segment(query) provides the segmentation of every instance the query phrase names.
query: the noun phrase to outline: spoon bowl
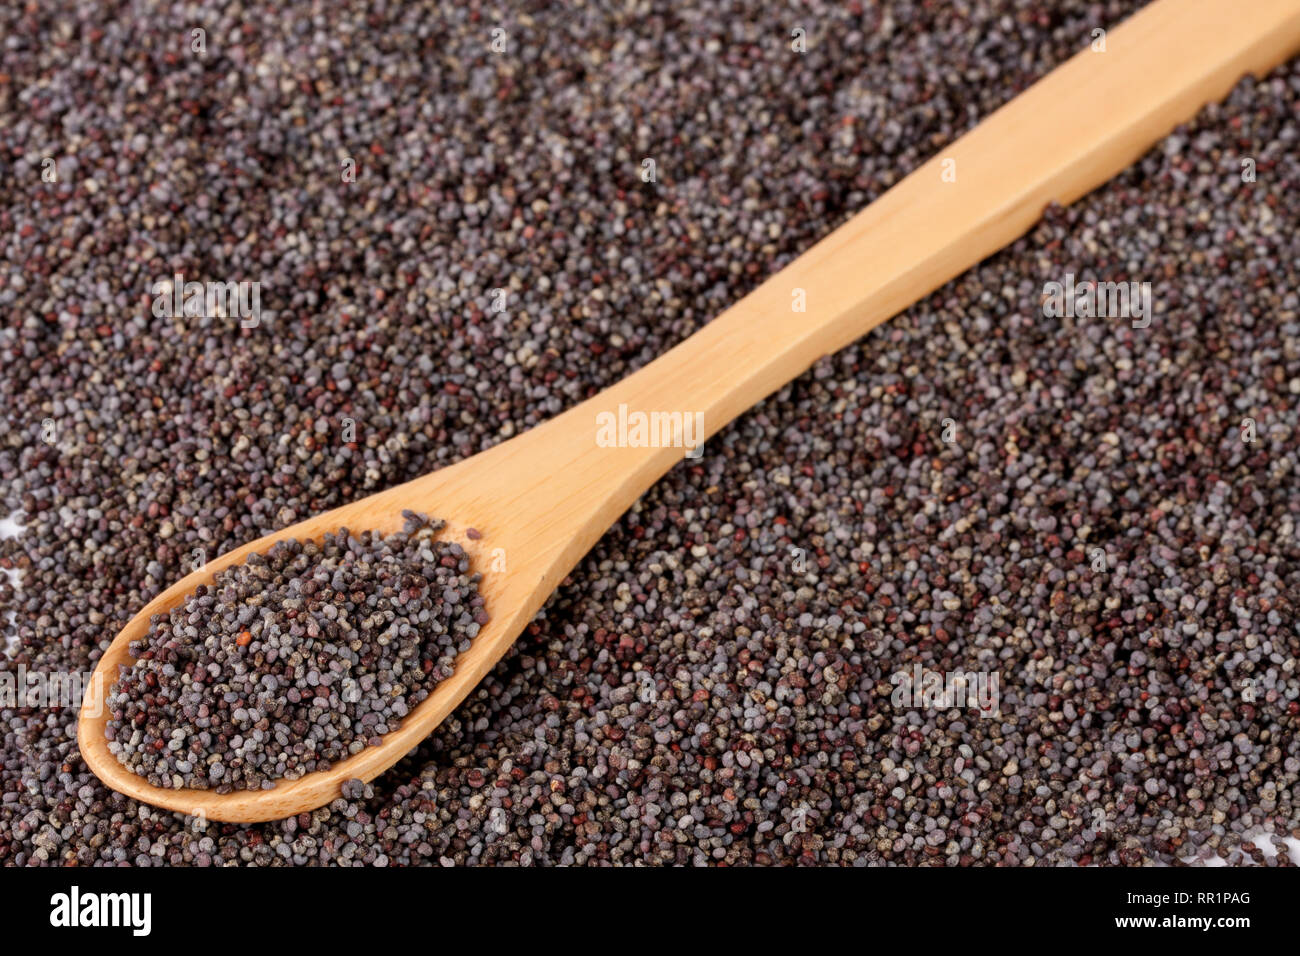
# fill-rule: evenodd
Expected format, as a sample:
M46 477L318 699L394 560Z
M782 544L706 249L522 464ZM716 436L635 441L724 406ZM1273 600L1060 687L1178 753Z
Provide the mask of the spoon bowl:
M415 480L305 520L248 543L206 563L159 594L124 627L98 663L82 706L78 732L80 750L94 774L115 790L155 806L232 823L278 819L320 806L338 797L342 783L353 778L372 779L415 747L460 703L499 660L569 569L560 566L573 547L564 528L539 515L532 523L514 520L502 507L511 494L498 479L511 473L504 463L519 451L508 442L482 454ZM482 574L479 589L491 617L466 651L457 657L453 675L438 683L381 744L337 761L327 770L280 782L272 789L229 792L159 787L128 769L111 753L105 731L109 716L107 696L121 669L134 663L129 644L146 637L153 616L166 613L224 569L245 562L253 553L266 553L276 542L291 539L319 541L328 533L345 528L354 532L369 530L387 535L402 530L404 509L423 511L447 522L438 539L460 544L469 556L472 570ZM544 436L544 426L512 440L531 444ZM525 482L511 481L514 493L541 494L543 489L521 487Z

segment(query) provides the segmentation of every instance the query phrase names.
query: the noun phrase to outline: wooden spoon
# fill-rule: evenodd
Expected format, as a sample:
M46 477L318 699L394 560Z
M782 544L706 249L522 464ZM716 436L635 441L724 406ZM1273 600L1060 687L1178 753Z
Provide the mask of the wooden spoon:
M220 821L248 822L278 819L329 803L349 778L372 779L417 746L478 684L583 555L637 498L684 455L684 447L605 447L597 441L598 415L658 411L700 416L709 435L804 371L1026 232L1050 201L1069 203L1119 172L1204 104L1222 97L1247 71L1262 75L1300 47L1300 1L1280 0L1157 0L1104 37L1104 51L1086 49L1002 108L701 330L638 372L555 418L472 458L263 537L217 558L164 591L127 624L99 661L80 713L78 740L87 765L111 788L147 803ZM484 576L481 587L491 619L445 681L378 745L323 770L266 790L229 793L156 788L126 769L107 749L105 691L131 661L127 644L145 635L151 616L167 611L221 570L285 538L316 539L339 528L397 531L405 508L447 519L445 536L462 544ZM667 437L689 438L684 428Z

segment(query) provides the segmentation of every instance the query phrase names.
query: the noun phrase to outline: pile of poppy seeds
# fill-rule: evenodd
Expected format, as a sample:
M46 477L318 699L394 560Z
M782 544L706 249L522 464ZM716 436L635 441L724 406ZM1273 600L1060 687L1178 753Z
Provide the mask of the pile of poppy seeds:
M221 572L167 614L154 615L145 639L130 644L133 659L109 694L108 749L129 769L158 787L231 790L272 788L276 781L328 769L334 761L377 745L438 682L452 675L456 655L466 651L488 617L462 547L435 539L444 523L408 512L403 532L386 537L372 532L326 534L320 544L290 539Z
M75 745L77 708L8 700L0 711L0 862L15 864L745 864L1130 865L1203 859L1288 864L1268 840L1300 833L1300 433L1300 229L1300 68L1290 63L1208 107L1113 181L807 373L722 431L653 487L576 568L502 661L421 746L372 783L348 782L330 805L270 824L238 825L191 819L114 794L89 772ZM25 526L0 544L0 565L22 576L0 599L13 644L5 672L88 673L119 629L192 561L484 450L610 385L683 339L986 115L1139 7L1139 3L1018 0L783 5L651 2L511 5L506 13L456 3L292 9L279 4L124 8L32 3L1 9L0 359L0 507ZM189 281L260 282L261 317L154 315L152 288L180 272ZM1045 310L1045 286L1067 279L1151 283L1150 323ZM996 705L983 709L898 698L900 674L996 676Z

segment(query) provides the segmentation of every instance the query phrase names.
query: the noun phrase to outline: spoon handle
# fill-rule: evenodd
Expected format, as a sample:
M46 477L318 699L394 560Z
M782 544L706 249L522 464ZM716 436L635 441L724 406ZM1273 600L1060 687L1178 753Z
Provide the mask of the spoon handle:
M636 413L676 413L710 435L813 365L1027 232L1051 201L1068 204L1120 172L1179 123L1225 95L1246 72L1262 75L1300 48L1300 0L1254 0L1245 12L1239 0L1156 0L1005 105L700 330L637 372L554 418L469 460L393 490L433 514L459 474L482 501L485 516L515 514L516 547L541 585L525 609L535 611L546 594L644 492L685 454L681 443L634 431ZM1037 301L1011 304L1010 308L1038 309ZM1239 175L1237 160L1220 175ZM807 311L796 311L801 294Z
M515 512L529 562L547 583L564 576L636 499L685 455L682 446L623 427L639 412L677 412L710 435L809 368L818 358L835 352L1028 231L1051 201L1068 204L1125 169L1153 144L1208 103L1222 98L1248 71L1261 76L1300 48L1300 0L1254 0L1244 12L1240 0L1156 0L1069 60L950 145L703 328L637 372L550 420L459 465L491 510ZM452 471L430 475L399 491L435 510ZM548 462L521 475L519 461ZM1038 309L1037 301L1012 304L1010 308ZM1240 175L1235 163L1221 175ZM807 311L796 311L801 293ZM546 499L545 510L528 503Z
M701 413L706 434L712 434L828 354L832 354L1028 231L1051 201L1068 204L1125 169L1155 143L1209 102L1221 99L1246 72L1262 75L1300 48L1300 1L1256 0L1244 7L1239 0L1158 0L1103 36L1104 50L1085 49L957 140L706 326L644 368L552 421L574 431L582 459L590 464L609 449L594 447L595 414L632 410ZM683 454L680 448L624 449L644 460L643 479L622 490L611 504L620 513ZM558 442L561 429L543 426L547 441ZM1010 305L1010 309L1037 309L1037 301ZM1236 158L1220 175L1239 175ZM797 311L801 294L807 311Z

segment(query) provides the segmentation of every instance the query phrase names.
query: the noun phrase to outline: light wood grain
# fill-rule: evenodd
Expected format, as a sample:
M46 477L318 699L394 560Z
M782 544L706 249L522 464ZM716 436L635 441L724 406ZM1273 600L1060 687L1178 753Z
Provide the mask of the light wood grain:
M87 764L109 787L148 803L221 821L248 822L282 818L330 802L348 778L372 779L409 752L475 688L570 570L627 508L684 455L681 448L606 448L596 445L596 415L626 404L631 410L701 412L709 435L811 366L1026 232L1050 201L1069 203L1119 172L1205 103L1221 98L1242 75L1269 70L1300 47L1300 0L1159 0L1108 33L1104 54L1086 49L975 128L682 344L606 391L518 437L453 466L289 527L223 555L161 593L122 630L99 662L80 715L79 744ZM165 611L220 570L285 537L315 538L340 527L397 531L405 507L447 519L447 536L463 544L484 576L482 587L492 619L456 664L456 670L382 743L318 773L262 791L229 794L156 788L126 770L109 752L104 735L106 686L130 660L127 644L145 634L150 616ZM791 311L795 288L806 290L807 312ZM955 160L956 182L942 181L943 160ZM497 548L505 555L506 571L489 571ZM466 527L482 531L482 540L468 540Z

